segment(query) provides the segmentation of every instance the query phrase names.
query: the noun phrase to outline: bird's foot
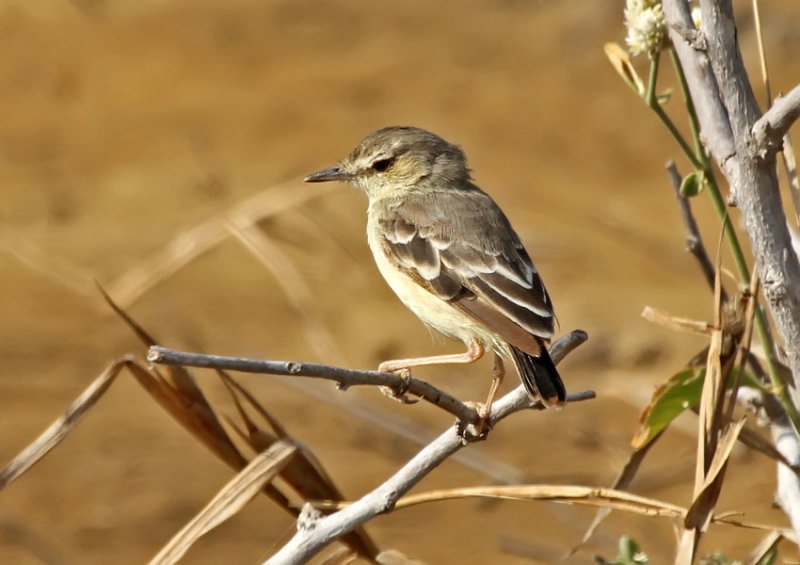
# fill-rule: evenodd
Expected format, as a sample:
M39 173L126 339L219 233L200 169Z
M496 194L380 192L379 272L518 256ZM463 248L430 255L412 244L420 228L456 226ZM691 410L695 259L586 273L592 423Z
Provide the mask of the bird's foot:
M473 423L466 423L462 421L458 423L458 430L459 434L466 442L483 440L487 437L489 432L492 428L491 415L491 405L487 405L483 403L469 401L464 403L478 412L478 420Z
M420 399L409 397L407 393L411 376L411 370L407 368L394 369L388 370L381 364L378 369L381 372L388 372L397 374L402 381L396 386L383 386L379 387L382 393L386 396L394 400L403 404L416 404Z

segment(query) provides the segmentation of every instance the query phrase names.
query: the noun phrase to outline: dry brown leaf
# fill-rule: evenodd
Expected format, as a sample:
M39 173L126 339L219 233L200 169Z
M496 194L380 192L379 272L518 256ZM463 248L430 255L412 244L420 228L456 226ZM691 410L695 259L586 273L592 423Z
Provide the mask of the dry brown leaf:
M715 489L715 484L720 483L723 473L733 449L746 420L743 418L728 427L720 440L700 490L688 510L685 522L686 527L696 527L704 529L711 517L710 508L704 508L706 493ZM718 494L716 491L713 502L715 505Z
M719 399L722 374L721 352L724 333L720 330L714 330L711 336L703 391L699 408L699 424L697 462L695 476L694 498L701 492L707 470L710 465L716 447L717 421L715 417L717 410L717 400Z
M616 43L611 42L604 45L605 54L616 71L631 88L641 96L644 96L646 90L643 82L638 75L634 67L626 50Z
M200 537L240 511L267 483L273 479L284 466L288 464L296 449L293 445L281 441L257 456L215 495L213 499L182 529L173 537L151 561L149 565L167 565L177 562Z
M257 452L265 449L279 438L292 443L298 450L297 454L281 472L281 478L288 484L305 500L333 500L340 501L345 498L314 453L305 445L292 439L283 427L250 392L222 370L216 371L230 392L247 432L242 431L233 423L234 428ZM342 541L358 554L374 559L380 550L362 526L343 537ZM254 409L269 425L277 438L259 426L249 415L243 404L242 399Z
M167 366L166 373L170 384L193 403L206 406L207 411L211 409L202 392L192 376L185 368L178 366ZM106 302L145 346L150 347L158 344L157 340L148 332L121 307L111 297L100 284L96 284L98 289ZM155 368L154 371L160 375Z
M246 465L246 460L235 446L207 403L194 403L175 389L155 371L152 372L136 364L132 364L128 367L137 381L168 413L197 439L223 460L236 469L240 469Z
M80 395L70 406L65 413L51 424L35 441L30 444L0 471L0 491L24 473L60 443L77 425L109 388L122 369L131 359L125 358L109 365Z

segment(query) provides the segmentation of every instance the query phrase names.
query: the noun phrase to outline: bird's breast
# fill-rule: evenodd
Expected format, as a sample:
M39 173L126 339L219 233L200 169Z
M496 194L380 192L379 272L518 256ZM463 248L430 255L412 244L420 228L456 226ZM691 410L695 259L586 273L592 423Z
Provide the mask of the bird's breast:
M497 339L494 333L449 303L441 299L418 283L396 265L386 253L382 242L383 238L377 221L370 216L367 228L368 242L378 269L385 280L405 306L411 310L425 324L441 334L466 342L473 338L477 338L488 346L494 347Z

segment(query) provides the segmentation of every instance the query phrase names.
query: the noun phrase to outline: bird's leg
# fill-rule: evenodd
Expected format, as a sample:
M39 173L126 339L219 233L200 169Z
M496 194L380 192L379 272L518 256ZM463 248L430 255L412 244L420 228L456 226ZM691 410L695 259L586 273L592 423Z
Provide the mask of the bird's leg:
M484 354L485 350L482 344L474 338L467 344L468 348L464 353L433 356L414 358L390 360L382 362L377 369L381 372L397 372L414 367L420 366L442 364L465 364L472 363L480 359Z
M488 422L491 412L492 405L497 391L502 383L505 375L505 368L502 359L499 354L495 352L493 372L492 375L492 383L485 403L479 408L478 412L481 420Z
M398 372L405 378L409 378L411 373L409 368L420 366L440 364L452 364L459 363L461 364L472 363L480 359L484 354L485 350L483 346L479 341L472 339L467 345L468 349L465 353L392 360L385 361L380 364L378 368L379 372ZM387 387L381 387L382 391L389 396L401 402L406 403L410 402L405 396L404 391L397 391Z

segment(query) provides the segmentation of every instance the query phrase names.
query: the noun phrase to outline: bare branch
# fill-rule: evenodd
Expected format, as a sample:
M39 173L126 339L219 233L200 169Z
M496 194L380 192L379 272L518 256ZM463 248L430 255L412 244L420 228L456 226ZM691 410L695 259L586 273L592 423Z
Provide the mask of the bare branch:
M800 119L800 84L786 95L777 97L770 109L755 123L752 129L753 138L756 145L755 149L760 154L765 154L769 151L780 149L784 136L796 120Z
M763 287L763 291L788 357L788 365L797 381L800 377L800 264L792 247L778 188L774 154L759 155L751 132L760 115L738 48L731 0L701 1L702 27L706 50L696 50L675 29L691 25L687 0L664 0L663 6L674 47L684 69L692 99L697 110L704 141L724 173L743 218L752 249L756 258L756 268Z
M147 357L148 361L160 364L219 369L251 373L280 375L296 377L311 377L335 381L340 389L365 385L386 387L399 397L409 394L419 397L439 407L456 416L461 422L476 423L479 417L476 409L469 406L445 392L422 380L393 373L349 369L314 363L288 361L264 360L216 355L209 355L173 350L154 345L149 351Z
M711 290L714 290L715 271L714 266L706 250L688 198L684 197L680 192L682 179L675 162L670 160L666 165L666 169L671 181L678 203L681 212L681 216L687 233L686 240L686 250L694 255ZM723 302L728 303L727 293L722 289Z
M800 536L800 482L796 473L792 467L779 463L777 467L777 490L775 498L780 507L789 518L793 529L798 536ZM780 422L772 422L770 426L771 434L777 451L793 466L800 464L800 443L797 435L787 418L783 418Z
M331 542L342 537L377 515L392 510L397 500L440 464L468 444L463 425L473 420L463 418L459 424L452 427L423 449L394 475L376 489L358 501L334 514L324 516L310 504L306 504L298 519L298 533L270 561L270 563L304 563ZM186 353L153 346L148 353L148 360L152 362L218 368L258 373L262 372L293 376L315 376L340 382L344 387L356 384L367 384L395 387L407 387L407 392L424 392L428 386L440 398L444 393L421 381L403 378L397 375L370 371L358 371L316 364L258 360ZM488 424L489 428L513 413L527 408L544 409L542 402L532 400L521 385L494 403ZM584 331L576 330L556 341L550 349L553 362L557 364L589 337ZM594 391L583 391L566 396L569 403L595 398ZM448 395L452 400L451 410L459 410L463 404Z
M449 429L423 449L396 473L377 488L349 506L331 515L321 516L318 510L307 504L301 516L305 516L307 520L298 520L298 531L290 541L266 562L273 565L305 563L328 544L377 515L391 511L398 499L411 489L429 473L453 454L468 444L456 426ZM530 399L523 387L519 386L494 404L491 415L491 426L517 411L530 407L544 409L543 405ZM583 332L576 331L562 338L553 345L551 352L554 362L558 363L570 351L585 340L586 336ZM596 397L592 390L567 395L567 403L586 400Z
M161 364L220 369L251 373L320 378L337 382L339 389L345 389L351 386L378 386L390 388L399 398L409 394L421 398L456 416L464 424L476 423L480 420L476 409L462 402L446 392L422 380L393 373L357 370L313 363L286 361L266 360L182 352L154 345L149 351L147 357L149 362ZM552 358L556 363L588 338L587 334L580 330L576 330L556 341L549 351Z
M701 131L701 137L704 143L718 162L724 162L735 153L733 136L725 107L721 103L721 97L717 80L712 70L706 50L705 40L701 33L695 29L688 4L685 0L663 0L663 7L673 47L681 62L696 111Z

